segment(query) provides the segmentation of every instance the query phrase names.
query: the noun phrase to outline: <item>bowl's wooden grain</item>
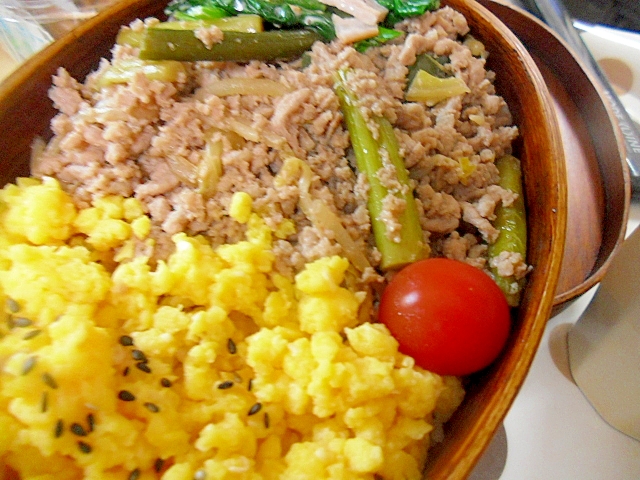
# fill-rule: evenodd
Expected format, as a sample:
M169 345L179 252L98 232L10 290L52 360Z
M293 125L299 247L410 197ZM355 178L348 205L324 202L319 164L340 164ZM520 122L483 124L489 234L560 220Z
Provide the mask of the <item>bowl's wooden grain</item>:
M519 38L534 58L550 90L559 121L565 154L568 183L568 218L564 260L554 302L557 312L569 302L587 291L601 280L625 236L630 203L630 186L623 138L616 126L615 116L598 81L589 74L581 61L551 29L531 14L515 6L492 0L479 1L502 20Z
M516 145L516 153L523 161L530 244L527 257L534 266L522 305L517 314L508 346L500 360L485 372L471 378L465 403L447 426L445 442L434 447L428 462L426 476L430 478L465 478L491 439L522 383L535 353L553 304L555 289L552 278L561 273L558 269L562 259L566 220L566 174L563 149L557 119L554 113L552 99L545 85L543 78L534 61L514 34L496 17L475 1L452 0L445 3L461 11L467 18L471 27L471 33L485 43L489 51L488 66L496 72L496 88L507 100L522 135Z
M472 0L444 0L444 4L454 7L466 16L475 36L485 43L490 52L489 65L498 74L497 89L508 101L522 136L516 143L516 153L522 160L524 174L530 238L528 260L534 267L520 308L514 316L513 328L508 345L500 359L490 368L470 378L465 402L447 426L445 441L433 447L425 474L429 478L465 478L489 442L512 402L525 377L551 312L562 260L567 210L565 166L559 128L549 93L533 60L513 33L481 5ZM14 180L16 176L28 174L30 145L35 136L50 137L48 125L54 111L47 95L52 75L58 67L65 67L74 77L81 79L98 64L100 57L108 55L119 26L135 19L161 14L164 2L153 0L124 0L88 21L29 61L0 86L0 181L4 183Z

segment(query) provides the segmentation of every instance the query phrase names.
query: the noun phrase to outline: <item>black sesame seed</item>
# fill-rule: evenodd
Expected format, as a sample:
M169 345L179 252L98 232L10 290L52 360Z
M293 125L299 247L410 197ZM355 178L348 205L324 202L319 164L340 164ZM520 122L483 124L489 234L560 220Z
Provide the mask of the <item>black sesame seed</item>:
M146 373L151 373L151 369L146 361L144 361L136 363L136 367L140 370Z
M13 318L12 323L14 327L21 327L19 328L31 326L33 323L33 321L27 318L21 317L17 317Z
M154 413L158 413L160 410L160 409L156 404L149 402L147 402L143 404L150 412Z
M35 366L37 362L37 357L35 356L29 356L24 362L22 369L22 375L25 375L29 373Z
M253 415L257 413L261 410L262 406L263 405L259 402L257 402L249 409L248 414L249 416Z
M61 437L63 433L64 429L64 424L62 419L59 419L56 423L54 430L54 437L57 438Z
M136 480L139 478L140 474L140 469L137 468L131 472L128 478L128 480Z
M220 383L217 388L220 389L228 389L230 388L235 384L231 381L224 381Z
M123 376L127 376L128 375L130 370L129 367L130 366L126 366L123 370L122 374Z
M141 350L135 349L136 350L132 350L131 355L132 353L132 358L137 361L146 362L148 361L146 355Z
M23 337L24 340L29 340L34 338L40 334L41 332L42 331L38 329L34 329L26 333Z
M248 389L248 391L252 391L252 389L253 379L249 379L247 387Z
M166 388L168 388L172 386L172 382L168 379L166 378L162 378L160 381L161 385Z
M78 436L87 436L87 433L83 426L78 423L73 423L70 427L70 431L74 434Z
M10 313L16 313L20 310L20 306L18 302L12 298L8 298L6 302L6 306L7 308Z
M41 400L41 412L44 413L48 410L48 394L46 391L42 393Z
M87 443L82 441L78 441L78 446L81 452L85 453L86 454L91 453L92 449L92 447L88 444Z
M53 389L57 389L58 385L54 378L48 372L44 372L41 377L44 383L48 386Z
M119 339L119 343L123 346L133 346L134 344L133 338L131 336L127 335L122 335Z
M130 392L126 390L121 390L118 394L118 398L123 401L133 401L135 400L135 396Z
M89 432L93 432L95 428L95 416L91 413L90 412L87 416L87 420L88 428Z
M229 338L227 343L227 347L230 354L236 354L237 352L237 348L235 342L230 338Z
M264 425L267 430L270 426L270 418L268 412L265 412L264 415Z
M154 463L154 469L156 472L160 472L162 470L165 461L161 458L157 458L155 462Z

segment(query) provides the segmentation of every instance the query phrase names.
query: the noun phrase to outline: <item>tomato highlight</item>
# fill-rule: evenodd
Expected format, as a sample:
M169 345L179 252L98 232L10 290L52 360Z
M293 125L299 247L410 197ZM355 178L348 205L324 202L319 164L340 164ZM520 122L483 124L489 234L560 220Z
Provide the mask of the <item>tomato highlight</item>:
M504 294L490 276L481 270L463 262L445 258L429 258L406 266L395 275L382 293L379 309L379 320L385 324L399 343L401 352L411 356L420 367L441 375L463 376L481 370L491 364L501 352L508 338L510 327L510 309Z

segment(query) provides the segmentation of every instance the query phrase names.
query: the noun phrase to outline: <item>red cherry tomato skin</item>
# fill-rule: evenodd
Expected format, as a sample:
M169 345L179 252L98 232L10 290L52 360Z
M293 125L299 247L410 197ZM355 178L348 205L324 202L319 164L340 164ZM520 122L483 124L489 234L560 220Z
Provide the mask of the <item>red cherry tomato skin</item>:
M379 307L379 320L387 326L391 333L399 342L401 352L413 357L418 366L438 374L462 376L481 370L494 361L506 343L510 328L510 310L504 294L493 280L483 271L466 263L445 258L432 258L413 263L399 271L391 280L383 292Z

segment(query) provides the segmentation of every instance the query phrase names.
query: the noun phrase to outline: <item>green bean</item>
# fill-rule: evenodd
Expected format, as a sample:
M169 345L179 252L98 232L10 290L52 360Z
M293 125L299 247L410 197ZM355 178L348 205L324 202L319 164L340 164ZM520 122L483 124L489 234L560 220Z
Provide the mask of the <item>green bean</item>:
M145 33L140 51L140 58L147 60L210 61L233 61L244 62L252 60L270 61L291 59L299 56L309 49L319 36L311 31L305 30L281 31L282 30L252 33L234 32L224 32L223 40L208 47L199 39L195 36L195 32L190 30L167 30L159 28L148 28Z
M176 21L162 22L140 30L134 30L130 28L122 28L119 32L115 43L121 45L127 45L135 47L142 47L146 33L147 28L167 29L176 30L187 30L194 31L199 28L205 28L211 26L216 26L223 31L229 31L251 33L261 32L264 28L262 19L256 15L237 15L239 16L200 20Z
M506 155L496 160L496 165L500 173L500 186L518 195L517 199L510 206L498 205L495 212L496 218L493 223L494 227L500 232L496 241L488 246L488 252L490 261L498 256L503 252L519 253L526 260L527 240L527 230L521 167L520 162L517 158L511 155ZM496 267L490 267L491 274L496 282L504 292L510 305L518 306L525 282L524 278L518 279L512 276L506 277L498 275Z
M381 269L386 270L397 268L426 256L428 250L424 243L416 206L410 186L408 173L400 154L393 128L387 119L377 118L381 140L376 141L358 107L355 95L348 89L345 74L342 70L337 76L335 91L338 96L356 160L357 167L366 177L369 184L368 207L377 248L381 254ZM399 243L393 240L387 235L387 227L381 217L385 197L390 193L379 177L379 171L384 167L379 149L386 149L390 162L395 166L398 183L405 187L405 193L399 194L406 202L405 210L398 220L401 226Z

